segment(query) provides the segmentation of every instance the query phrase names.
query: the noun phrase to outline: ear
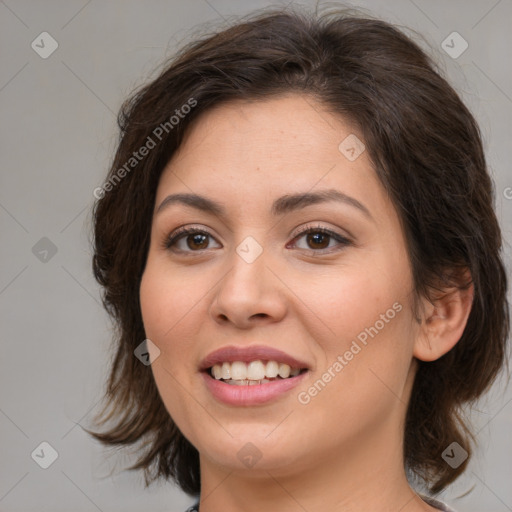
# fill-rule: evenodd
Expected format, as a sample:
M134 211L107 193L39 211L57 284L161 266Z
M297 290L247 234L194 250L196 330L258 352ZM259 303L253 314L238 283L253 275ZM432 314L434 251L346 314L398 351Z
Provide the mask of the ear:
M461 338L470 313L474 294L474 289L469 271L465 269L457 280L461 288L453 286L443 288L431 302L424 298L423 313L418 335L415 341L413 355L418 359L424 361L435 361L451 350Z

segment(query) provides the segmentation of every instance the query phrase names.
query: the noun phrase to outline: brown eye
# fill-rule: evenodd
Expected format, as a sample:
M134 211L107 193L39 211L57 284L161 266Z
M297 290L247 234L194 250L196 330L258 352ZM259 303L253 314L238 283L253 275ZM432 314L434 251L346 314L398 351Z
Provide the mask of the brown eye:
M327 248L329 244L329 240L330 236L324 233L319 232L315 233L311 233L307 234L306 239L308 243L312 249L323 249Z
M204 234L192 234L185 237L188 248L193 249L203 249L207 248L208 244L208 235Z
M164 242L164 248L170 250L178 252L199 252L213 247L209 247L213 240L217 243L217 247L221 247L209 233L198 229L184 228L175 233L171 234Z
M351 244L350 240L339 234L320 226L307 229L297 235L294 239L294 244L298 249L302 249L320 253L325 252L331 252L331 250L341 249ZM304 239L305 243L300 240Z

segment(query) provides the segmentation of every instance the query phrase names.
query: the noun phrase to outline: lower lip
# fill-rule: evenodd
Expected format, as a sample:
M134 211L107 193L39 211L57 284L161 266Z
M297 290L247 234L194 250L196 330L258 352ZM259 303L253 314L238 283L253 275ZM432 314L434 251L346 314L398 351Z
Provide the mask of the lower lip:
M214 397L220 401L230 405L243 406L248 406L266 403L284 394L294 388L304 379L308 372L306 371L294 377L285 379L281 379L257 385L232 385L216 379L210 376L208 372L201 372L207 386Z

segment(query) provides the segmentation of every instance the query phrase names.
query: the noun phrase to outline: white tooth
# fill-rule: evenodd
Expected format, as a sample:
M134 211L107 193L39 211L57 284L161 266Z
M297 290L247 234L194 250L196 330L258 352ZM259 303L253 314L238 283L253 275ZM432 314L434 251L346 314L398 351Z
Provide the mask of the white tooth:
M217 379L222 379L231 384L242 385L269 382L269 379L273 379L278 376L285 378L297 376L300 372L299 368L292 369L288 364L269 361L265 363L259 359L248 363L237 361L231 363L227 362L220 364L215 364L212 368L212 375Z
M279 376L283 378L287 378L289 377L291 368L290 367L288 364L281 363L280 365L279 363Z
M265 366L261 360L256 360L250 362L247 366L247 377L245 378L256 381L263 379L265 376Z
M238 380L243 380L247 379L247 367L245 363L240 361L236 361L231 364L231 379Z
M222 364L221 371L221 378L226 380L231 378L231 365L229 362L225 362Z
M212 369L214 378L218 380L222 378L222 374L221 365L217 364L215 364Z
M248 385L256 385L260 384L260 380L249 380L248 383Z
M268 378L276 378L279 372L279 364L275 361L268 361L266 365L265 376Z

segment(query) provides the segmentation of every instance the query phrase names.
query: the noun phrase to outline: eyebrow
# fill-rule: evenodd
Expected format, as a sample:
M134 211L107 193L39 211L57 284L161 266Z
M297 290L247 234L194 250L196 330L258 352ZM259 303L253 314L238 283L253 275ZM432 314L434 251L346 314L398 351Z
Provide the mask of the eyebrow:
M282 196L275 200L272 206L271 212L273 216L283 215L290 212L298 210L311 205L328 202L342 202L359 210L369 219L374 220L368 208L356 199L341 192L335 189L329 189L317 192L308 192ZM220 217L226 217L226 209L222 204L206 197L190 193L180 193L167 196L160 204L156 211L156 215L173 204L179 203Z

